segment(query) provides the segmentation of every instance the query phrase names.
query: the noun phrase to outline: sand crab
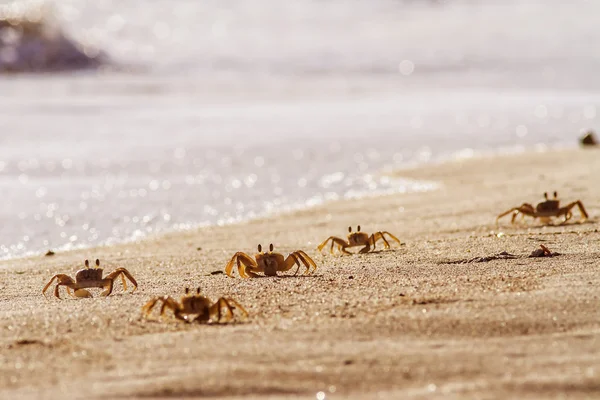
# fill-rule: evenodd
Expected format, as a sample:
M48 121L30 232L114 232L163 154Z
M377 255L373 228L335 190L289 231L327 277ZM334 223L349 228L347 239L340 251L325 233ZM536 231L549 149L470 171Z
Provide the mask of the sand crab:
M91 293L85 288L105 288L101 295L106 296L110 295L113 289L114 281L121 276L124 290L127 291L126 277L130 280L134 287L132 293L137 289L137 282L129 272L124 268L119 268L102 279L103 269L100 268L100 261L96 259L95 264L96 268L90 268L89 261L85 260L85 269L77 270L75 280L67 275L63 274L58 274L52 277L50 281L45 286L42 292L46 297L45 293L56 278L57 284L54 290L54 295L60 299L59 290L59 286L65 286L69 295L73 296L70 289L73 289L75 297L92 297Z
M147 302L142 308L143 317L147 317L157 302L162 301L160 315L163 316L166 308L171 309L177 319L187 322L204 322L225 323L231 321L234 317L233 310L238 310L245 318L249 317L247 311L236 301L230 298L221 297L214 303L208 298L200 294L200 288L197 288L196 294L191 294L189 288L185 288L185 293L179 302L169 296L156 297Z
M509 210L498 215L496 219L496 223L497 225L500 218L512 213L511 222L514 225L516 217L520 214L523 218L526 216L530 216L535 219L539 217L542 223L549 223L552 217L557 217L564 216L563 224L572 218L572 209L576 206L578 207L581 215L580 221L582 222L588 219L588 215L581 201L579 200L570 203L564 207L560 207L560 202L556 191L555 190L553 199L549 199L548 194L544 193L545 201L541 202L534 207L528 203L523 203L521 206L512 208Z
M330 253L333 254L334 245L338 244L338 249L345 254L352 254L345 249L349 247L364 246L358 253L366 253L370 251L372 246L375 251L377 240L383 240L385 250L386 249L390 249L390 244L384 235L388 235L391 239L395 241L400 245L401 243L399 239L392 234L386 231L378 231L371 235L361 231L361 228L359 224L356 232L352 232L352 227L348 227L347 241L339 237L331 236L321 243L317 248L320 252L331 239Z
M306 268L304 275L314 272L317 268L316 264L303 250L298 250L291 253L285 258L282 254L273 252L273 243L269 247L269 252L263 253L261 243L258 246L258 251L253 260L248 254L241 252L235 253L225 268L225 272L228 276L232 276L233 265L237 263L238 270L240 277L244 278L253 277L259 277L258 273L263 273L267 276L277 276L278 271L284 272L290 270L295 265L299 265L294 275L296 275L302 263Z

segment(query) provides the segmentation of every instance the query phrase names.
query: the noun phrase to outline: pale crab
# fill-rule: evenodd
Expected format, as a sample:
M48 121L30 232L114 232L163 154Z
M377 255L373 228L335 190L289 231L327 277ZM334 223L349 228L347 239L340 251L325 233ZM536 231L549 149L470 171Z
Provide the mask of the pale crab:
M292 252L285 258L282 254L273 252L273 243L269 247L269 252L266 253L262 251L262 246L258 244L258 254L255 254L254 259L247 254L242 252L235 253L225 268L225 273L229 276L233 276L232 271L233 267L236 262L240 277L244 278L255 277L259 277L258 273L263 273L267 276L277 276L277 271L284 272L290 270L294 265L298 266L294 275L296 275L302 263L306 268L304 275L314 272L317 268L316 264L304 251L300 250Z
M384 235L388 235L390 239L395 240L400 246L401 244L399 239L392 234L386 231L379 231L370 235L364 232L361 232L361 228L359 224L356 232L352 232L352 227L348 227L348 231L347 240L334 236L330 236L316 248L320 251L324 248L329 241L331 241L330 253L333 254L334 245L338 244L338 250L346 254L353 254L345 249L349 247L364 246L358 253L366 253L371 251L371 245L375 251L377 241L381 239L383 242L385 249L390 249L390 244Z
M233 310L238 310L245 318L249 317L247 311L236 301L230 298L221 297L214 303L208 298L200 294L200 288L197 288L196 294L191 294L189 288L185 288L185 293L181 298L179 302L169 296L156 297L147 302L142 308L142 313L144 317L148 317L153 308L159 301L162 302L160 312L161 318L168 307L173 311L175 318L186 322L227 323L234 319L234 315Z
M577 206L581 215L580 222L583 222L588 219L588 215L581 201L579 200L570 203L563 207L560 207L560 201L558 198L557 192L555 190L553 199L549 199L548 194L544 193L545 201L538 203L535 208L529 203L523 203L521 206L512 208L509 210L498 215L496 219L496 223L497 225L500 218L512 213L511 222L514 225L516 217L520 214L523 218L527 216L533 217L534 219L539 218L542 223L548 224L553 217L557 217L564 216L564 220L561 224L565 223L572 218L572 209Z
M42 292L45 297L46 292L56 278L57 284L54 290L54 295L60 299L59 290L60 286L65 286L69 295L73 296L70 289L74 289L74 297L93 297L91 293L85 288L101 288L105 289L100 295L107 296L111 294L114 286L114 281L120 277L122 281L124 291L127 291L126 277L130 280L134 287L131 294L137 289L137 282L126 268L118 268L114 271L103 278L103 270L100 266L100 261L96 259L95 264L96 268L90 268L89 261L86 259L84 264L86 268L77 271L75 280L66 274L58 274L52 277L50 281L45 286Z

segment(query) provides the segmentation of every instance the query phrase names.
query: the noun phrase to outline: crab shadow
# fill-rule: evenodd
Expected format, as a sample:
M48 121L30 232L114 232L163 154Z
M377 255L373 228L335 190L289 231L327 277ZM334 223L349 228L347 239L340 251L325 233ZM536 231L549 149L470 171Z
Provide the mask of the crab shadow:
M402 249L380 249L382 250L377 250L371 251L367 253L357 253L355 254L361 255L370 256L368 255L375 254L392 253L396 253L400 251Z
M251 278L252 279L305 279L316 278L320 278L324 276L323 274L312 274L308 275L285 275L269 276L265 276L263 275Z
M331 254L320 254L323 258L331 256L341 258L345 257L358 256L366 256L387 253L396 253L402 250L403 249L382 249L380 250L375 250L364 253L357 252L353 252L349 254L339 253Z
M230 326L247 325L252 323L251 319L240 320L225 322L211 322L203 321L195 319L187 321L179 320L175 318L165 317L164 319L151 317L151 318L140 317L139 321L145 324L148 323L153 324L166 325L171 326L179 324L182 326L187 326L196 325L210 327L223 327Z
M533 223L531 224L525 223L509 225L503 226L506 228L520 229L521 228L538 229L551 228L580 226L581 225L594 225L598 223L598 218L590 218L584 221L580 221L556 223ZM500 225L496 227L498 228L504 227Z

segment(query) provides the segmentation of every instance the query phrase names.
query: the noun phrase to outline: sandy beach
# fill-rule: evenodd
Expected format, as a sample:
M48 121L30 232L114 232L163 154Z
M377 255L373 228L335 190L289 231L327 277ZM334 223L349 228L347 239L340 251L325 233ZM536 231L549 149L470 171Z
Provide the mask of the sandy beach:
M598 219L600 212L600 152L596 149L574 149L455 161L396 172L397 176L439 182L440 188L434 192L396 195L337 202L297 212L244 223L171 234L133 243L62 253L53 256L8 260L0 263L0 398L226 398L387 399L410 398L596 398L600 396L600 238ZM185 287L199 288L212 299L229 295L245 306L251 317L244 323L221 325L184 324L173 318L142 320L139 308L153 296L168 295L178 298ZM55 273L75 274L86 258L102 260L106 272L125 266L140 283L136 293L122 293L120 282L109 298L71 299L62 288L63 300L42 297L42 288ZM284 253L303 248L320 266L312 276L243 279L217 274L237 250L254 254L258 242ZM575 207L572 220L566 225L543 226L527 218L528 224L511 226L509 216L495 224L496 214L525 202L537 203L545 192L558 191L562 204L581 199L591 218L585 223L577 223L579 212ZM348 226L360 225L365 232L388 230L404 243L390 250L350 256L319 255L315 246L330 235L344 237ZM561 255L549 258L527 257L542 244ZM504 251L515 256L493 258Z

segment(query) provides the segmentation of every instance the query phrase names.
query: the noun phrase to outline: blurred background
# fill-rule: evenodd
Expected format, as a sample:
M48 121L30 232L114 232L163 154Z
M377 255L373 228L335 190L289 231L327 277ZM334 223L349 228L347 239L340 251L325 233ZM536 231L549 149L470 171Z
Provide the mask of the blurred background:
M3 187L0 212L0 257L5 258L55 250L133 240L151 233L215 224L224 224L344 198L435 189L436 183L387 178L385 172L409 165L466 157L575 145L582 129L597 128L600 102L599 2L595 1L328 0L282 1L63 0L0 2L0 181Z

